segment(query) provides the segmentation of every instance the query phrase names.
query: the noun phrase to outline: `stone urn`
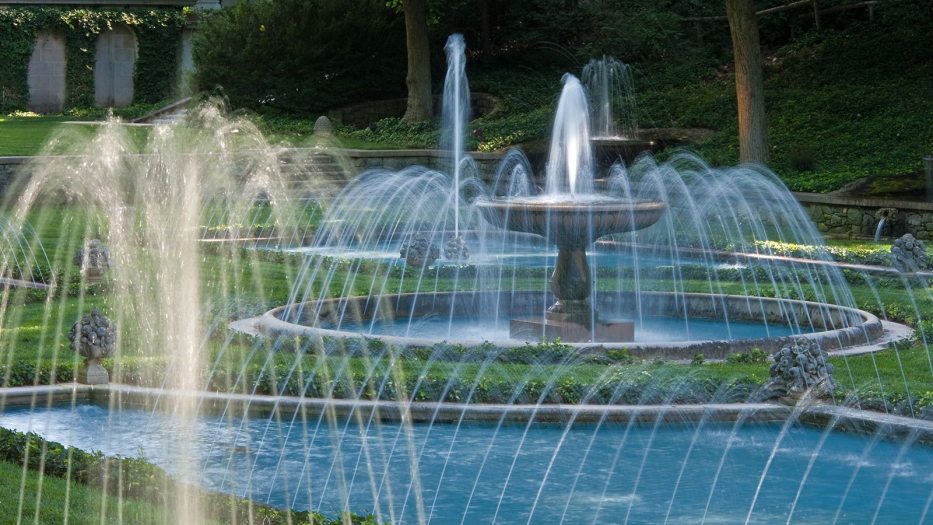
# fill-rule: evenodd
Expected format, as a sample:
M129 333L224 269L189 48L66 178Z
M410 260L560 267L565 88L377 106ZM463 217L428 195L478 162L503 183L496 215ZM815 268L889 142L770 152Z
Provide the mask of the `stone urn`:
M109 375L105 368L100 364L101 359L111 356L114 350L115 332L113 324L95 307L92 312L84 316L72 326L68 336L72 349L85 358L85 362L77 374L77 382L90 385L105 384L109 382Z
M104 274L110 267L110 253L109 248L103 246L99 239L92 239L85 242L84 246L76 251L73 260L74 264L81 268L81 272L87 283L96 283L101 281Z
M909 273L922 271L926 269L927 265L925 246L923 241L916 239L912 234L908 233L895 240L891 248L892 260L893 266L899 271L903 273Z
M818 398L830 396L835 390L836 385L833 376L833 365L828 362L828 354L814 341L799 337L799 339L785 346L773 356L774 362L769 369L770 379L764 388L766 400L776 398L792 403L798 401L808 394Z
M430 236L422 234L418 234L411 237L408 242L404 243L400 249L400 257L406 260L407 265L420 269L425 268L433 264L440 256L440 251L438 247L434 245Z

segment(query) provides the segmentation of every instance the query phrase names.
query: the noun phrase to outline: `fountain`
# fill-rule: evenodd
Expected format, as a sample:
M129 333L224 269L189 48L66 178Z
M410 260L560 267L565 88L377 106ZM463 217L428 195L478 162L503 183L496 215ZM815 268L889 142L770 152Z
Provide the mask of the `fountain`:
M597 161L608 166L620 159L630 162L643 152L655 150L654 141L640 140L638 130L637 107L631 66L611 57L603 56L589 61L583 68L581 78L589 97L589 111L593 124L593 130L590 139Z
M634 323L626 321L606 321L599 318L589 302L593 292L586 250L596 240L607 235L635 231L651 226L659 220L666 207L663 202L624 200L592 194L593 179L585 96L578 80L567 74L558 106L547 167L547 184L545 196L535 197L476 200L475 204L491 224L503 225L509 230L536 234L557 245L559 249L556 265L549 285L557 300L548 310L544 319L512 319L510 333L512 338L535 337L542 339L559 339L569 342L608 341L625 342L634 341Z
M813 338L826 348L845 348L878 341L885 333L880 319L854 307L841 274L829 265L813 266L756 257L755 265L766 264L762 272L740 270L741 290L728 293L719 278L721 257L754 257L773 230L802 244L819 244L819 234L799 205L773 174L745 168L717 171L693 156L682 154L659 166L649 156L627 167L616 163L599 182L592 148L587 95L579 79L569 74L564 77L541 186L526 157L516 149L505 154L492 181L481 180L475 170L457 171L456 166L472 166L469 155L454 149L452 175L416 167L365 172L347 186L328 208L314 244L297 250L307 255L288 303L243 324L258 333L343 337L372 336L404 347L434 345L452 339L471 346L490 342L501 347L553 339L587 348L621 343L638 356L688 359L698 352L715 359L755 347L776 353L797 334ZM460 85L460 90L445 89L445 115L464 115L465 80L454 82L463 72L462 39L452 36L447 45L449 65L445 86ZM367 291L361 294L327 292L342 275L332 264L333 259L353 261L344 286ZM672 265L671 281L661 282L662 290L647 289L645 283L657 279L658 272L645 266ZM465 127L453 118L444 133L460 134ZM396 275L399 254L408 259L408 271ZM706 282L699 287L688 283L698 272ZM774 297L760 297L764 287L774 290ZM437 289L441 279L453 279L444 289ZM469 252L469 266L457 253ZM449 136L444 144L460 144Z
M593 116L594 130L593 137L604 139L612 138L635 139L638 135L634 82L630 66L612 57L604 56L598 59L592 59L584 66L581 77L587 89L591 103L591 112Z
M94 138L33 163L33 176L13 204L3 267L26 279L37 259L52 270L49 293L5 287L0 305L5 386L0 397L0 427L36 432L46 439L156 464L179 482L183 497L161 486L148 487L162 523L305 522L310 509L347 523L346 511L371 514L378 523L603 522L839 522L921 523L929 520L931 452L933 426L922 420L925 395L903 373L922 378L931 353L925 344L882 348L893 325L865 311L896 302L901 314L919 319L932 300L926 281L911 273L879 279L842 270L823 253L807 259L779 256L772 243L820 245L821 234L775 175L762 168L712 168L688 153L613 166L598 184L581 84L568 75L565 80L547 167L540 178L519 151L507 153L492 180L481 180L465 152L452 153L451 174L419 167L364 172L338 191L321 191L312 176L299 188L281 169L281 158L246 121L227 119L212 105L191 112L195 121L156 127L140 151L119 122L108 122ZM45 465L76 477L67 452L31 439L14 458L14 518L38 521L56 501L29 490L30 468ZM44 384L81 364L66 342L67 328L95 306L114 323L95 315L73 330L79 355L103 357L112 372L107 385ZM117 498L117 514L90 506L91 522L136 522L125 488L156 484L133 468L103 478L106 499ZM776 354L775 366L749 364L746 376L716 376L719 367L661 364L656 357L690 362L755 355ZM107 272L97 285L71 258L95 237L109 249ZM51 247L49 258L26 223L28 219ZM452 46L451 62L462 64L462 48Z

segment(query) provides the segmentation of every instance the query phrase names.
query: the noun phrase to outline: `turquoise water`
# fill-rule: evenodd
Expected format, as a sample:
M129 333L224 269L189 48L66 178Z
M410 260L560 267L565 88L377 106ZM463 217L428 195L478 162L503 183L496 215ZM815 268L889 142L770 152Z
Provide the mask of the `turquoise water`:
M403 318L391 322L379 321L364 324L345 322L338 326L339 330L376 335L385 335L442 340L449 339L460 341L509 341L509 319L448 317L444 316L431 316L420 318ZM693 319L688 320L662 317L647 317L635 323L635 342L705 341L751 339L788 336L813 331L792 328L788 325L733 321L728 323L721 320Z
M784 435L777 424L686 423L669 425L523 424L418 424L411 426L371 422L364 417L345 419L260 418L241 421L238 417L211 416L200 419L194 440L201 455L200 484L277 505L335 513L343 509L377 513L382 520L403 523L669 523L726 523L794 524L863 523L901 524L933 522L927 513L933 491L933 449L832 432L821 447L822 429L791 427ZM170 415L130 409L111 412L97 406L7 409L0 417L0 426L37 432L54 441L110 454L141 455L171 472L177 471L178 424Z

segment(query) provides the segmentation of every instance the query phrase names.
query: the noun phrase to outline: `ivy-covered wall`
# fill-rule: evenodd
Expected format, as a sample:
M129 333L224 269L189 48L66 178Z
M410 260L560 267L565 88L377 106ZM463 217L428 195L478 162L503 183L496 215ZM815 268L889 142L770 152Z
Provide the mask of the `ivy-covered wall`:
M44 30L63 35L66 48L66 108L91 107L94 102L94 68L97 37L117 24L128 26L135 33L138 51L134 75L134 103L154 103L169 96L175 84L178 66L178 48L187 17L185 8L129 8L118 10L104 8L86 9L51 7L13 7L0 9L0 111L7 112L26 109L29 101L28 66L37 35Z

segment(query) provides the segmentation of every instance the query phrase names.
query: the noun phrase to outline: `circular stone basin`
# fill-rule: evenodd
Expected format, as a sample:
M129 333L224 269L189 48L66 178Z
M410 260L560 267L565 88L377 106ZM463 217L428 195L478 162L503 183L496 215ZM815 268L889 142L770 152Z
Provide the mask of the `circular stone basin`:
M625 347L633 356L650 358L689 359L699 352L712 359L726 358L729 354L757 348L770 353L776 352L799 336L816 340L824 350L830 351L876 342L884 335L881 321L870 313L846 307L805 301L713 294L680 294L661 292L643 292L637 297L631 292L597 295L594 306L600 311L603 319L624 320L646 319L648 323L660 323L656 336L633 342L570 343L573 347L598 351L608 347ZM266 334L311 335L343 338L374 337L394 345L418 347L448 342L474 346L489 342L501 347L521 346L528 342L496 335L505 334L510 318L543 318L546 306L553 300L553 295L540 292L460 292L452 293L384 295L378 298L357 297L311 302L273 309L255 321L255 328ZM423 332L399 329L399 323L440 325L433 337ZM696 327L691 337L671 330L673 325ZM378 334L380 326L385 331L410 335ZM719 323L719 330L709 328L711 323ZM793 327L786 319L800 320ZM634 309L640 306L640 316Z
M617 199L595 194L589 195L558 197L546 196L500 199L477 199L474 203L487 221L509 230L536 234L558 244L588 245L602 236L645 228L658 221L666 209L664 202Z

